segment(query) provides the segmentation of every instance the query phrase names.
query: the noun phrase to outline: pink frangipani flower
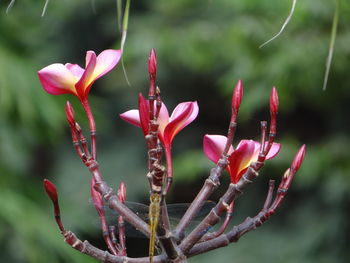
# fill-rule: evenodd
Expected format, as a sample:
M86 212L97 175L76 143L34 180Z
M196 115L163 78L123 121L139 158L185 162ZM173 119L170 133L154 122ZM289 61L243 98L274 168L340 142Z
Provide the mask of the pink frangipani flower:
M252 140L241 140L235 149L231 146L228 152L229 156L228 161L230 162L226 168L231 178L231 183L237 183L245 172L251 163L257 161L259 153L260 147L260 143ZM220 135L205 135L203 142L204 152L209 159L215 163L217 163L221 157L223 151L227 140L227 137ZM267 155L266 159L271 159L275 157L278 153L280 149L280 143L273 143L272 147Z
M87 51L86 56L86 61L85 70L76 64L72 64L68 63L63 65L59 63L52 64L38 71L38 75L41 83L45 91L53 95L57 95L70 93L78 97L81 102L86 101L91 87L95 80L101 77L113 69L119 61L121 57L121 50L115 50L109 49L103 51L97 57L94 51Z
M164 148L169 148L176 134L177 134L185 127L189 124L197 117L199 109L196 101L192 102L185 102L178 104L172 113L170 117L167 108L163 102L160 110L158 119L159 127L158 131L159 133L159 138L163 144ZM142 128L144 135L148 134L149 112L149 104L140 93L139 98L139 110L130 110L119 115L125 121Z
M178 104L170 116L166 107L163 103L160 109L158 120L159 125L158 132L158 136L163 145L165 150L168 172L168 177L172 177L172 173L171 150L172 142L175 136L185 127L189 124L197 117L199 109L196 101L192 102L185 102ZM134 125L142 128L144 135L148 134L149 124L149 103L140 93L139 98L139 110L130 110L119 115L124 120Z

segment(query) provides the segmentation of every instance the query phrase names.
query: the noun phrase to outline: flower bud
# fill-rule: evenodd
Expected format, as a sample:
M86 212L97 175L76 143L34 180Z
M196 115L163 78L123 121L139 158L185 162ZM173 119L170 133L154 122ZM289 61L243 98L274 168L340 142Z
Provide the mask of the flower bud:
M126 201L126 187L124 182L121 182L119 187L118 190L117 197L118 195L118 200L123 203L127 202Z
M62 223L60 215L60 209L58 201L58 196L57 191L55 186L52 182L47 179L44 179L43 182L45 190L52 202L54 207L54 210L55 220L59 228L62 233L66 231L65 230Z
M273 87L271 92L270 99L270 110L271 114L277 114L278 110L278 106L279 102L278 99L278 95L277 91L275 87Z
M58 201L58 196L57 191L55 186L52 182L47 179L44 179L43 182L45 190L49 197L55 205Z
M237 113L240 107L241 102L243 95L243 87L242 82L243 81L239 80L236 85L233 93L232 102L232 107L233 111Z
M150 75L151 78L155 78L156 74L157 65L156 56L155 50L152 48L150 52L150 54L148 60L148 71Z
M294 158L291 167L292 173L296 173L299 169L304 159L305 155L306 148L305 143L299 150L295 157Z
M75 118L74 117L75 115L74 110L70 102L68 100L66 103L66 109L65 107L66 115L67 119L69 124L73 126L75 122Z

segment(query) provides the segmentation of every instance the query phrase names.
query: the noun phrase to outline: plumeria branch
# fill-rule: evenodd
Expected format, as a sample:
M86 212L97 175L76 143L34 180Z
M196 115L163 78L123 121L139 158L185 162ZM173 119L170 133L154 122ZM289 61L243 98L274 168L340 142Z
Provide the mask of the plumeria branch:
M209 232L204 235L200 240L199 242L202 242L210 240L219 236L224 233L230 222L233 216L234 204L234 202L230 202L232 203L226 208L226 216L224 221L218 230L214 232Z
M90 89L94 81L111 70L119 61L121 54L120 50L107 50L96 56L93 51L87 52L85 69L75 64L54 64L46 67L38 72L41 83L47 92L56 95L68 93L76 96L82 104L89 122L90 136L90 148L79 124L75 119L74 110L70 102L66 103L66 116L70 128L74 150L91 174L91 183L90 187L92 199L101 223L102 235L109 252L100 250L86 241L80 241L73 232L65 230L62 223L56 188L53 183L45 179L44 184L45 189L54 206L55 220L66 243L81 252L94 257L104 262L116 263L123 262L187 262L188 257L227 245L238 240L244 234L260 226L273 215L281 204L296 173L302 164L305 154L305 144L301 147L294 159L290 168L286 171L274 197L274 181L270 181L268 193L262 209L255 217L247 219L227 232L227 229L232 218L235 201L258 175L266 160L271 159L277 155L280 149L280 144L274 142L277 128L278 96L276 88L272 89L270 97L270 120L269 127L266 121L261 122L261 141L242 140L233 148L233 141L237 126L237 118L243 94L242 81L238 81L233 91L230 121L226 137L221 135L205 135L203 142L205 155L215 164L201 189L176 227L171 230L166 202L166 197L172 185L173 173L171 149L173 140L177 133L193 121L198 115L198 102L184 102L179 104L170 115L160 96L160 90L156 85L157 64L155 52L152 48L148 62L148 69L150 80L148 99L139 94L138 110L130 110L120 115L122 119L141 128L145 137L148 156L148 166L147 177L150 187L149 223L147 223L125 205L126 199L126 187L124 183L120 184L117 195L104 180L97 161L96 126L88 99ZM124 221L128 222L150 239L149 246L149 258L127 258L125 230ZM220 184L221 175L227 169L231 182L225 193L202 221L186 236L185 231L214 191ZM104 205L120 214L116 217L116 226L107 224ZM226 212L225 219L216 232L208 232L216 224ZM163 249L160 255L155 255L156 243ZM165 157L165 165L163 165L163 153Z
M150 84L148 98L148 115L148 133L145 137L147 141L149 157L149 177L151 188L149 213L150 221L150 235L149 252L150 262L153 262L153 256L155 244L155 235L156 233L167 257L172 260L178 258L179 256L174 240L170 238L169 229L169 219L167 211L165 208L166 203L165 198L168 188L170 188L171 182L165 186L165 192L164 189L164 182L167 175L169 180L169 173L167 174L165 167L161 164L162 150L160 146L159 135L159 121L158 121L162 104L159 87L155 87L157 63L155 50L152 48L148 61L148 69L150 80ZM141 122L144 117L140 116Z
M241 236L256 228L261 226L265 222L276 212L276 210L280 205L289 188L294 177L296 173L300 167L304 159L306 149L304 144L299 150L294 159L291 168L287 170L283 177L274 200L272 204L271 204L274 187L274 181L270 179L268 194L265 201L263 208L255 217L251 218L249 217L245 219L243 223L233 227L227 234L223 234L216 238L200 243L196 245L189 251L188 255L189 257L209 251L221 247L226 246L232 242L237 242Z
M202 207L204 203L218 186L220 183L219 179L222 173L228 164L228 158L227 154L233 140L235 130L237 125L236 120L241 102L243 94L243 86L241 81L238 81L233 93L232 102L232 107L231 118L228 130L228 138L226 142L224 150L222 153L221 157L218 161L216 167L211 170L210 175L206 180L202 188L178 224L173 232L174 237L178 240L180 240L183 238L186 227L190 224L193 219L198 213Z
M126 249L125 230L125 226L124 217L121 215L119 215L118 218L118 227L119 239L119 243L118 254L124 256L128 255L127 254ZM122 182L119 187L118 192L118 201L124 204L125 204L126 200L126 187L124 183Z
M90 133L91 141L91 154L93 159L97 160L97 153L96 130L96 126L94 118L91 110L90 105L88 100L84 100L83 102L82 100L82 104L89 122Z
M84 254L88 255L97 259L105 263L122 263L126 262L133 263L149 263L149 257L137 258L132 258L125 256L119 256L113 255L96 247L92 245L87 241L81 241L73 232L69 231L65 231L63 234L66 243L70 245L73 248L79 251ZM154 256L153 262L156 263L165 262L166 258L164 255Z
M181 250L183 250L186 255L190 250L202 237L211 228L220 221L220 217L228 208L229 204L231 204L239 195L243 194L243 190L258 176L258 169L259 165L257 163L253 163L242 177L238 183L236 184L231 183L228 188L226 192L217 204L200 224L181 242L180 246Z
M72 232L64 228L61 220L60 211L57 192L56 187L53 183L46 179L44 181L44 188L52 202L54 207L54 213L56 222L64 238L65 242L73 248L85 254L101 260L101 262L116 263L132 262L133 263L145 263L149 262L149 258L130 258L123 255L113 255L107 252L97 248L89 243L88 241L82 241ZM166 255L154 256L153 262L157 263L160 262L164 262L166 259Z
M72 141L78 155L84 163L93 158L90 154L90 152L87 146L87 143L79 124L75 121L74 112L73 108L68 101L66 104L66 114L67 120L71 129ZM104 208L104 203L101 195L94 188L95 183L95 179L91 177L91 182L90 189L93 202L100 219L103 237L108 248L112 253L112 254L117 255L118 253L116 248L112 241L113 237L113 233L111 233L107 223Z
M104 210L104 204L102 198L103 193L99 192L95 189L95 185L97 180L101 181L103 177L100 174L97 161L91 157L89 152L86 146L86 141L78 123L74 120L74 111L70 103L66 103L66 111L68 123L70 124L73 143L79 156L85 165L89 168L90 172L94 175L91 180L91 193L94 204L99 216L101 223L102 228L103 236L107 245L109 249L114 255L121 254L123 255L126 254L125 242L125 238L121 237L123 236L122 231L123 227L121 225L124 218L123 216L126 216L127 220L132 224L138 229L146 235L150 235L149 234L146 223L144 222L135 214L125 206L122 204L126 201L122 198L122 194L119 194L117 200L113 199L110 201L110 205L122 215L118 220L119 223L120 245L118 248L122 252L117 252L117 247L113 245L112 237L110 236L110 232L106 220ZM78 146L81 145L82 149ZM123 210L126 214L122 213ZM131 217L131 222L129 221Z
M258 176L258 172L264 164L266 157L272 146L276 130L276 116L278 108L278 98L276 89L273 89L270 99L270 106L271 120L269 141L266 147L264 141L260 146L260 153L257 161L250 164L247 172L243 175L239 181L239 173L235 174L230 174L231 176L232 183L226 193L220 200L217 205L199 225L181 242L180 247L184 252L186 254L203 236L208 230L220 220L221 214L229 209L229 205L233 202L236 197L241 194L243 189L256 177ZM222 156L219 160L217 167L217 171L214 175L220 176L222 172L222 169L227 168L229 155L228 157L227 155L229 147L227 145L231 138L228 138ZM233 112L232 116L237 112L240 104L243 92L241 91L242 87L240 83L235 88L233 99L233 109L237 110ZM234 151L230 156L234 156ZM230 128L228 134L230 137ZM231 120L236 117L231 117ZM230 169L229 172L233 170L235 169ZM262 137L265 136L263 132ZM184 225L189 224L185 222ZM238 184L236 186L237 180Z

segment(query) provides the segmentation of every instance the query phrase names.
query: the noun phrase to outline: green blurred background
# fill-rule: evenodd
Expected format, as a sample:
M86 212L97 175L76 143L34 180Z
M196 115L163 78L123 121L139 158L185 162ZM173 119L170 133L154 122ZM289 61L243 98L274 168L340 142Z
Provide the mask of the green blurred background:
M254 216L262 207L270 177L279 181L301 143L307 144L307 155L287 197L277 214L262 227L246 235L237 243L190 259L189 262L308 262L350 262L350 221L348 216L350 208L350 106L350 2L341 0L339 25L329 83L326 91L322 91L322 87L335 2L326 0L298 1L294 16L282 35L263 49L257 47L278 31L291 7L291 0L192 0L154 1L139 0L131 2L128 36L125 48L124 63L131 85L127 85L121 66L94 84L89 98L97 120L99 159L105 179L114 186L126 181L128 200L147 203L146 162L145 145L140 130L121 121L118 114L137 106L137 94L142 91L145 95L148 86L147 59L151 47L156 48L158 59L158 82L165 102L171 110L181 101L198 100L200 110L197 120L178 135L174 143L174 184L168 203L190 202L213 166L202 153L202 139L205 134L225 134L228 125L232 90L238 79L242 79L245 87L236 143L242 138L259 139L259 121L268 119L268 98L272 85L279 89L280 109L277 140L282 143L281 153L265 167L261 175L238 201L234 222L239 223L247 216ZM97 262L87 256L79 254L64 243L54 223L51 205L42 188L42 178L48 178L56 184L59 191L64 224L82 238L104 248L99 230L92 221L96 220L96 213L89 202L89 174L73 151L64 114L64 104L68 98L76 108L78 121L86 128L87 123L76 99L71 96L51 96L44 92L39 83L36 71L53 62L69 62L83 64L86 50L94 50L98 53L107 48L118 48L120 40L116 16L116 2L111 0L50 1L45 17L40 16L45 1L16 1L9 13L5 12L10 1L0 1L0 262ZM128 239L129 256L147 255L147 240ZM225 175L220 188L211 198L216 201L227 186L229 176Z

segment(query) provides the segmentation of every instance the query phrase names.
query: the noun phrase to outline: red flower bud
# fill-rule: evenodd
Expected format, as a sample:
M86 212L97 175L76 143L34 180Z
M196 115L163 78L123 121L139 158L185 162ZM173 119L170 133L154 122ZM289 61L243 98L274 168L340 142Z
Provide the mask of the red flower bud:
M118 200L123 203L127 202L126 201L126 187L124 182L121 182L119 187L117 197L118 195Z
M73 126L75 122L75 118L74 117L75 115L74 110L70 102L68 100L66 103L66 109L65 107L66 112L66 116L69 124Z
M270 99L270 110L271 114L277 114L278 110L278 106L279 102L278 99L278 95L277 91L275 87L273 87L271 92Z
M306 148L305 143L299 150L295 157L294 158L291 167L292 173L296 173L299 169L304 159L305 155Z
M233 93L232 102L232 109L237 113L240 107L241 102L243 95L243 87L242 82L243 81L239 80L236 85Z
M54 207L54 213L56 222L61 232L63 233L65 230L62 223L60 216L60 210L58 200L58 196L57 191L55 186L52 182L47 179L44 179L43 182L45 190L52 202Z
M150 52L150 54L148 60L148 71L150 75L151 78L155 78L156 74L157 65L156 56L155 50L152 48Z
M47 179L44 179L43 182L45 190L49 197L55 205L58 201L58 196L57 191L55 186L52 182Z

